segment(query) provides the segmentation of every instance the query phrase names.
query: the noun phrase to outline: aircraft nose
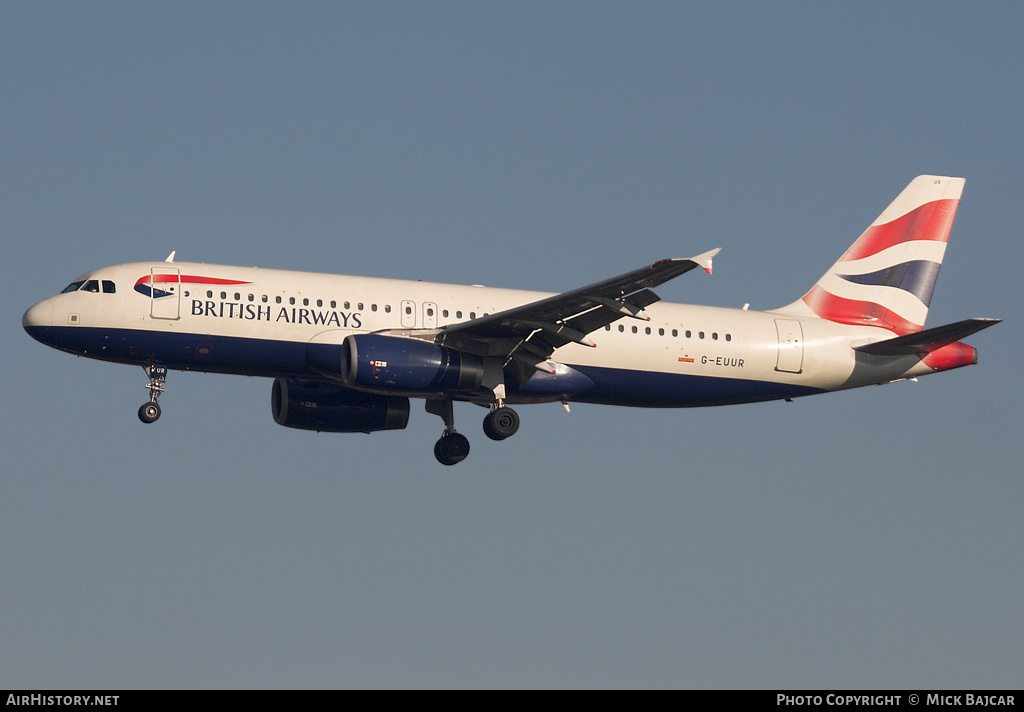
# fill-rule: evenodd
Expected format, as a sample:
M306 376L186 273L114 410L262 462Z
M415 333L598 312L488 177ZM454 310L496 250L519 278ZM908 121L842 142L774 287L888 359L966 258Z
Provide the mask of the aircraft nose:
M25 313L22 320L23 328L31 335L35 338L33 331L33 327L48 327L52 326L52 318L53 314L52 305L49 300L44 300L30 307Z

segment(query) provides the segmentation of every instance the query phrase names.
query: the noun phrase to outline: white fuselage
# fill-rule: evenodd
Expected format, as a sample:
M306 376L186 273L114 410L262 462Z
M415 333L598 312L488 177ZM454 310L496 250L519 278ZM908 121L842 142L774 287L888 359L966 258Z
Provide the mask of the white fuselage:
M551 295L517 290L190 263L130 263L94 270L75 282L96 281L96 290L62 293L37 304L25 314L25 327L37 338L57 348L93 358L136 364L162 363L173 369L209 371L271 377L335 377L320 362L313 368L306 357L310 344L340 345L349 335L385 331L430 335L432 330L499 312ZM597 348L571 343L556 350L550 359L582 371L595 383L594 388L561 399L635 406L684 407L787 398L921 375L933 371L915 357L877 361L851 347L891 337L885 329L839 324L816 317L658 302L645 309L649 322L626 317L589 335Z

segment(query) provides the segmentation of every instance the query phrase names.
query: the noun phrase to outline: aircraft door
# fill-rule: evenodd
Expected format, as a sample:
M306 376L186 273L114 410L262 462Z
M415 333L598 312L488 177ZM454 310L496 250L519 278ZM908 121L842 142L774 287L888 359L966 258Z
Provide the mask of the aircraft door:
M414 302L409 300L403 300L400 305L401 313L401 323L403 328L414 328L416 325L416 306Z
M437 325L437 307L435 303L426 302L428 303L423 303L423 311L422 326L425 328L435 328Z
M153 267L151 271L150 289L151 295L151 314L152 318L169 319L180 319L180 301L181 297L180 280L180 270L172 267Z
M795 320L776 319L775 322L777 330L779 346L778 357L776 368L777 371L792 373L798 373L802 372L803 346L802 327L800 322Z

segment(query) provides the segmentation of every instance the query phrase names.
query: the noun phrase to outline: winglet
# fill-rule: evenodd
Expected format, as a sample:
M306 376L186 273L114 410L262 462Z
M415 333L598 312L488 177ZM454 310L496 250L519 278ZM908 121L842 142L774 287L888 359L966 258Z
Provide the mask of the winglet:
M689 259L705 270L708 274L712 274L712 259L722 248L716 248L697 256Z
M165 262L172 263L173 263L176 251L172 251L165 260Z

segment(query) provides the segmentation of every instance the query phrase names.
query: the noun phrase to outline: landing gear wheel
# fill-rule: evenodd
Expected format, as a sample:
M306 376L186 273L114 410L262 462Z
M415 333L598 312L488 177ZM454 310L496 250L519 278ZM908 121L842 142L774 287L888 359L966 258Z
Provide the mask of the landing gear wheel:
M161 410L159 405L155 402L148 402L141 406L138 411L138 416L141 421L148 424L156 421L161 416Z
M517 432L520 422L519 416L512 408L506 407L499 407L488 413L483 422L483 429L485 433L490 439L498 441L503 440L511 436Z
M438 461L443 465L450 466L458 463L465 459L469 454L470 446L468 439L464 436L458 433L453 432L442 436L436 443L434 447L434 454Z

